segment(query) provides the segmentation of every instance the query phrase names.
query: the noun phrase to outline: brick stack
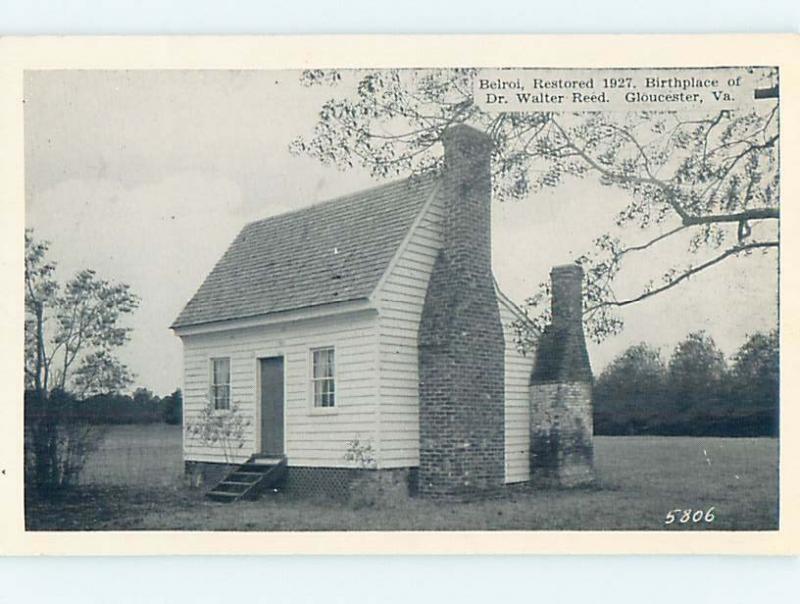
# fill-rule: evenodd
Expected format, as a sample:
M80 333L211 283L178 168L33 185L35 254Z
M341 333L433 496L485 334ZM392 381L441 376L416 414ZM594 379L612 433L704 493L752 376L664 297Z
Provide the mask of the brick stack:
M445 210L443 233L444 245L437 258L429 283L419 328L420 461L418 482L419 494L431 497L470 496L502 487L504 480L504 339L491 268L491 188L490 167L492 144L486 135L468 126L460 125L449 128L444 134L445 166L439 191Z
M582 323L582 291L583 269L575 264L555 267L551 272L552 296L552 321L541 336L531 377L530 438L530 466L532 482L546 486L574 486L594 481L593 457L592 376Z

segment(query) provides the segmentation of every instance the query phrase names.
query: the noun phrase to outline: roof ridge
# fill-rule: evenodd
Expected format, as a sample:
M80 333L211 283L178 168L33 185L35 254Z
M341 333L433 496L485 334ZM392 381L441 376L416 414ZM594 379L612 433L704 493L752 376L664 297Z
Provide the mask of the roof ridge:
M348 193L332 198L322 200L306 206L258 219L245 223L242 230L251 226L282 217L290 216L320 208L320 207L353 200L359 197L363 197L368 198L370 195L383 189L389 189L394 186L400 185L417 178L421 184L425 178L432 180L439 175L433 171L417 174L413 174L404 178L377 184L373 186Z

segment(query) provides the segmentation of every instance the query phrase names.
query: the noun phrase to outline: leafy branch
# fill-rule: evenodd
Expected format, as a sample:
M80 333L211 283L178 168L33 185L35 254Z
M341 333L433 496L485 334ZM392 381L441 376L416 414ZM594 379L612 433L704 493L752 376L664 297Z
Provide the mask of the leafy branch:
M485 132L492 142L492 192L495 200L526 199L546 188L558 187L568 179L596 178L599 185L623 191L626 202L611 229L596 239L594 249L577 258L586 271L586 325L597 340L621 330L622 319L611 311L650 298L729 258L778 247L776 223L779 219L779 118L775 94L757 99L735 111L725 110L688 118L677 112L654 111L566 113L532 112L488 113L474 104L471 92L476 69L430 69L422 70L372 70L360 72L355 83L323 104L311 137L298 137L291 151L308 155L344 170L360 164L378 179L441 169L441 134L453 123L466 123ZM704 261L683 267L677 254L663 286L647 286L641 294L618 300L613 286L623 267L623 259L635 254L655 253L659 243L678 236L687 236L687 253L695 254L704 249L725 251ZM316 70L303 73L304 85L328 85L333 90L342 90L345 78L334 70ZM766 90L776 85L777 73L771 69L750 69ZM626 244L620 238L635 227L651 234L644 243ZM546 311L538 293L525 303L530 320Z

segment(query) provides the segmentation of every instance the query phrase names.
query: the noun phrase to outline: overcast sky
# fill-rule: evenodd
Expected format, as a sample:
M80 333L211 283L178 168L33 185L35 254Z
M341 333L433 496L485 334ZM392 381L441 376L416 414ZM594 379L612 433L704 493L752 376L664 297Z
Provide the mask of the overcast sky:
M321 101L347 90L300 87L297 72L185 71L123 72L55 71L27 73L25 85L26 219L37 238L51 241L51 257L59 263L58 276L64 280L83 267L95 268L103 278L128 283L141 298L141 305L128 323L135 331L120 356L137 376L136 383L164 395L181 385L181 345L168 327L245 223L376 184L361 170L342 172L288 152L289 142L298 135L311 133ZM691 330L707 329L727 355L733 354L748 333L773 328L777 321L777 270L775 254L727 261L666 293L624 310L625 332L589 348L595 373L629 345L644 340L664 348L664 354ZM571 182L521 201L493 204L494 269L500 285L517 302L532 294L553 265L568 262L587 249L625 203L624 193L588 179ZM658 277L658 261L647 260L620 282L621 289L633 287L646 274ZM662 246L663 261L682 253L681 241Z

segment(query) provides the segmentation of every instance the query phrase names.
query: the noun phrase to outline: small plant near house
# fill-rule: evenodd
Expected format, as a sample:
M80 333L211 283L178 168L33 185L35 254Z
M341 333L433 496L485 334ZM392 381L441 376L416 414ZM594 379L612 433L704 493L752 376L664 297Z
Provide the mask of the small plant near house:
M391 506L388 496L389 492L384 484L380 473L375 471L377 467L377 462L371 440L362 440L358 435L349 442L344 458L359 470L359 475L349 484L349 504L356 509Z
M349 441L347 450L344 456L344 459L354 464L360 469L375 469L377 465L375 458L371 440L362 441L357 435L352 441Z
M187 418L185 431L187 436L190 440L203 446L221 449L227 465L234 465L234 459L239 451L244 448L245 440L245 429L251 425L251 419L241 412L241 408L238 402L232 403L229 409L221 410L215 408L212 400L208 400L199 413Z

